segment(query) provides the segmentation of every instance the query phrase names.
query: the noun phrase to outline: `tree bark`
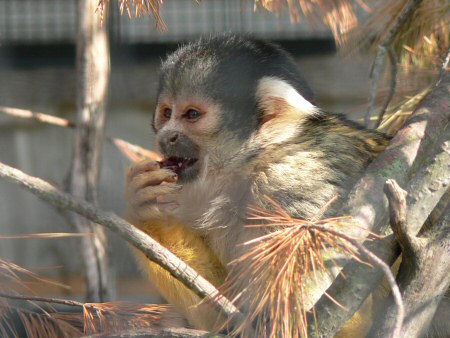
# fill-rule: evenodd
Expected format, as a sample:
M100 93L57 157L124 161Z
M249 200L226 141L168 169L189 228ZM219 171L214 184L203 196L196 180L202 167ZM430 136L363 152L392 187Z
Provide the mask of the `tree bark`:
M387 201L382 190L386 179L391 178L396 180L401 186L405 186L411 197L408 202L408 220L413 234L417 234L426 219L450 184L450 165L448 153L450 110L450 74L447 70L439 83L424 100L393 139L388 149L370 165L366 173L350 194L346 214L351 215L355 223L362 227L387 236L382 239L370 242L365 246L388 264L393 264L399 255L400 250L387 222ZM383 276L380 270L368 268L355 261L350 261L328 289L327 294L321 297L315 306L317 320L320 324L318 336L333 336L354 313L380 282ZM311 316L309 332L310 336L316 336L313 316ZM344 311L328 298L331 297L349 310ZM366 236L365 232L352 229L354 236ZM409 213L415 213L415 220Z
M73 195L98 205L97 190L97 184L100 170L105 114L105 103L109 78L109 47L106 26L101 24L100 17L96 12L98 0L79 0L78 4L77 49L76 65L77 71L77 118L74 139L74 153L68 181L68 191ZM86 295L86 302L103 302L112 297L112 280L109 276L109 269L107 256L106 235L103 228L74 213L69 213L68 218L80 233L92 233L92 236L86 236L82 238L80 251L84 268Z
M97 334L89 336L95 338L224 338L229 337L222 334L212 333L205 331L201 331L193 329L183 328L167 328L165 329L160 329L130 330L126 331L103 334Z
M402 249L402 262L397 277L397 281L402 291L402 295L405 311L405 315L400 336L395 336L400 338L419 337L425 336L428 328L442 298L450 285L450 211L449 209L440 221L427 231L421 237L417 237L409 226L406 216L406 202L404 197L396 193L402 190L393 181L386 191L390 202L391 218L391 225L395 235ZM395 305L390 296L379 317L375 322L369 334L370 337L388 337L395 323L397 315ZM399 200L403 208L398 206Z

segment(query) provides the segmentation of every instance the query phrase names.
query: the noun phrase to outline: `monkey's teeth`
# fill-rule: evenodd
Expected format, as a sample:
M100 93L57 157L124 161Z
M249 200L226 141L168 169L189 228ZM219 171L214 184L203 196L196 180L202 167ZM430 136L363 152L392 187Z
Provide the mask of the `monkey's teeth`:
M177 157L173 156L166 159L160 162L160 164L161 168L165 168L173 171L179 174L186 169L190 167L196 163L198 159L194 158L182 157Z

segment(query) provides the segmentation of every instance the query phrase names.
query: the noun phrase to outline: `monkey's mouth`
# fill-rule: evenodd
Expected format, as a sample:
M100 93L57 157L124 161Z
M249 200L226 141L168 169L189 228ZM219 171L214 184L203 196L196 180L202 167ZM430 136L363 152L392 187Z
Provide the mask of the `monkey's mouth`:
M161 168L163 168L168 169L173 171L179 176L193 166L194 166L198 159L194 158L180 157L176 157L172 156L160 162Z

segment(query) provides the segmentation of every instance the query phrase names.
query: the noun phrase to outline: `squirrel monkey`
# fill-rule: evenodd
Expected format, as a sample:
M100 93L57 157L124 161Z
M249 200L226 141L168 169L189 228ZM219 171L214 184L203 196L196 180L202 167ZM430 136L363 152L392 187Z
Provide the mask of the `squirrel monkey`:
M248 247L240 244L264 235L269 230L259 227L247 227L247 205L267 207L266 195L278 202L283 209L295 218L310 219L319 215L322 207L336 195L342 200L366 167L388 145L388 138L379 132L367 130L339 115L325 112L315 106L312 92L300 75L294 62L288 54L273 44L255 39L224 35L201 39L179 48L163 62L152 125L156 135L157 147L165 159L161 162L147 160L132 166L127 173L128 219L182 259L213 284L220 287L229 272L229 263L244 254ZM210 306L161 268L137 253L142 266L163 296L184 314L192 326L199 329L214 330L221 326L221 319ZM333 214L339 207L338 201L327 214Z

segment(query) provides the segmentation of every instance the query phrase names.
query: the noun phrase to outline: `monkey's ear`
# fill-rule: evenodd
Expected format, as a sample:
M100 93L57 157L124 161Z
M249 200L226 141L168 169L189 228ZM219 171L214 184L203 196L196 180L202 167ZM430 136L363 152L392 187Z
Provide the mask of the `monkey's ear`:
M282 120L299 120L308 116L320 114L320 110L310 102L303 97L291 84L281 79L274 77L263 77L258 84L256 94L260 116L261 125L273 119Z

